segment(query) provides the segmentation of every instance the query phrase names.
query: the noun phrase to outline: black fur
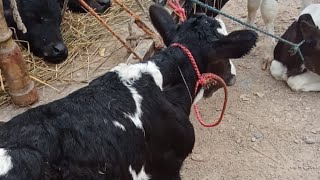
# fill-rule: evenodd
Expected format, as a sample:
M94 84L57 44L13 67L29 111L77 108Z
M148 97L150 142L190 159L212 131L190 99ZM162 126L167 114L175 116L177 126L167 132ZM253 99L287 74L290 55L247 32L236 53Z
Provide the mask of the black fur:
M163 78L163 90L158 87L151 75L145 73L139 78L130 82L122 82L118 73L112 71L92 81L88 86L78 90L64 98L45 105L37 107L17 116L7 123L0 127L0 148L5 148L12 159L13 167L5 176L1 176L0 179L97 179L119 179L124 180L131 179L129 167L130 165L138 174L144 165L146 173L156 180L181 180L179 172L184 160L192 151L195 139L193 127L189 120L190 110L192 103L178 68L180 68L188 86L193 100L195 98L194 87L197 79L193 67L184 53L178 47L170 47L160 52L144 63L153 63L158 66ZM204 15L190 19L186 22L175 26L169 19L170 15L162 7L154 5L149 8L155 27L161 32L167 26L173 27L169 33L161 33L168 42L178 42L188 47L194 56L202 73L207 72L208 64L219 60L212 56L234 58L242 56L248 52L256 42L257 34L252 31L239 31L230 36L222 36L216 31L220 24L215 20ZM128 87L135 88L138 94L142 96L141 106L142 114L141 118L143 130L139 129L125 114L134 114L137 109L131 93ZM114 125L112 121L117 121L125 127L125 132ZM131 70L143 64L135 64L130 66ZM230 49L237 52L229 53ZM242 48L248 51L239 50ZM222 43L224 48L220 48Z

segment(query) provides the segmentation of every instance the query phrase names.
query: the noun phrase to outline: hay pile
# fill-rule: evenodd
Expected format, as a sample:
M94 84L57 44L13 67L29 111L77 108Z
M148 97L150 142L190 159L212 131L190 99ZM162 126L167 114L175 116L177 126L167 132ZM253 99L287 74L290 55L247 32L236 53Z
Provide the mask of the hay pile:
M57 82L61 83L70 82L68 83L74 82L74 73L80 70L85 70L87 79L89 75L95 72L113 53L121 48L123 48L121 44L114 38L111 35L94 17L89 14L79 14L68 11L64 14L64 19L61 27L64 40L69 50L69 55L67 60L61 64L57 65L52 65L44 63L44 61L37 57L32 55L28 50L21 47L23 50L23 56L27 64L31 78L36 82L38 88L40 87L47 86L58 91L54 86ZM110 10L100 16L118 33L121 34L127 34L127 25L130 20L129 15L122 9L118 5L114 3ZM7 93L5 82L0 73L0 107L11 103L10 99ZM133 11L139 15L143 14L141 10L134 0L126 0L122 2ZM139 0L147 8L151 3L150 0ZM89 66L94 63L96 64L95 69Z

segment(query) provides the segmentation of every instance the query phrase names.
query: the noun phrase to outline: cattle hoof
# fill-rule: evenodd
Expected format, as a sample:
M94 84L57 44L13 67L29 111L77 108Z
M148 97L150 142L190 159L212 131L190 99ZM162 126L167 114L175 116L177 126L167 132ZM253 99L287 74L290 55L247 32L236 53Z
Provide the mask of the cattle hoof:
M262 66L261 64L261 69L265 71L266 70L268 69L268 65L267 61L263 61Z
M263 60L262 64L261 69L265 71L266 70L270 68L272 60L269 59L271 58L267 58Z

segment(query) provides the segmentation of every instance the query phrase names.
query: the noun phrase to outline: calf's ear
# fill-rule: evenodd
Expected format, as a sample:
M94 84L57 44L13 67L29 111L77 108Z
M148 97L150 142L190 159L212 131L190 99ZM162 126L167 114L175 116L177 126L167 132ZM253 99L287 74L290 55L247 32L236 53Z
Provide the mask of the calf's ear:
M313 40L312 36L317 28L315 24L311 15L309 14L304 14L300 16L298 22L298 27L302 35L304 40Z
M257 33L251 30L242 30L238 31L235 31L224 37L215 42L214 45L213 49L208 53L209 59L225 59L232 58L234 59L243 57L245 55L250 52L252 48L256 45L256 42L258 37Z
M173 36L175 35L177 26L174 22L171 16L165 8L159 5L155 4L154 4L150 6L149 11L151 21L153 25L160 34L163 39L166 46L168 46L171 44Z

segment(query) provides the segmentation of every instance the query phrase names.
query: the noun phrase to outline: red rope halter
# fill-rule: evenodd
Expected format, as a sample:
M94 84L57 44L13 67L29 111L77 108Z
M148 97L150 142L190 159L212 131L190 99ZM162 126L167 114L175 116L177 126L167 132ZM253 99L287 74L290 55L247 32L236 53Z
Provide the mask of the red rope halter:
M184 22L186 19L185 9L180 5L179 0L168 0L167 2L168 6L170 6L176 14L178 17L179 15L179 20L180 22Z
M188 57L195 71L198 78L195 88L195 93L196 95L199 85L201 85L203 87L209 84L213 84L215 85L219 83L222 84L224 91L225 96L224 97L224 102L222 110L219 118L217 122L210 124L206 124L203 120L200 114L199 108L198 108L197 104L194 104L194 108L196 115L197 119L203 127L212 127L216 126L220 123L223 118L227 103L228 98L228 94L227 87L223 79L216 75L212 73L207 73L201 74L194 58L190 51L189 52L188 48L178 43L175 43L170 46L172 46L181 48Z

